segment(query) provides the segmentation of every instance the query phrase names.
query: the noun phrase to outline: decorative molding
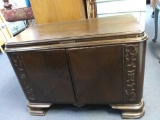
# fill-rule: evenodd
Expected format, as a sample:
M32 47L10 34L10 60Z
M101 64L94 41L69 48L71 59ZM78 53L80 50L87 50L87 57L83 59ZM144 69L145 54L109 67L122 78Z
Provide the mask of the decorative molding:
M48 108L53 104L49 103L28 103L28 108L29 112L31 115L40 116L44 116L46 111L46 108Z
M131 102L129 101L133 102L136 101L137 98L136 93L136 75L137 65L138 49L138 44L127 44L129 45L124 45L124 99L127 103L128 101Z
M23 64L22 60L19 54L17 53L11 53L10 56L11 60L13 64L12 64L15 70L20 83L21 83L23 89L26 94L26 96L27 96L29 100L33 101L36 100L36 95L35 95L31 86L29 83L28 79L29 81L29 79L25 70L25 68Z
M97 16L97 11L96 0L86 0L87 10L87 17L88 19L92 18L96 18Z
M145 113L144 106L144 101L142 98L141 101L139 104L111 104L111 106L113 109L117 109L122 110L122 118L127 119L132 119L141 118L144 114Z

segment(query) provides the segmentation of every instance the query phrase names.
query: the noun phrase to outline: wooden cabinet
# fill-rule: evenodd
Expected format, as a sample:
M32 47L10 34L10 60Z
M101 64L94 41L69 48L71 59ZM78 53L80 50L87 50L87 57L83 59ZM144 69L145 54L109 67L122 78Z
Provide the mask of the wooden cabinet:
M30 103L28 105L30 113L34 115L44 115L43 108L47 108L52 104L73 104L77 106L81 106L87 104L109 104L113 108L123 110L122 118L135 118L142 117L144 114L143 88L145 56L145 51L147 36L143 30L132 16L128 15L124 15L122 16L117 16L105 18L98 18L94 19L65 22L40 25L26 29L25 31L15 37L9 42L6 45L6 51L18 78L26 97Z

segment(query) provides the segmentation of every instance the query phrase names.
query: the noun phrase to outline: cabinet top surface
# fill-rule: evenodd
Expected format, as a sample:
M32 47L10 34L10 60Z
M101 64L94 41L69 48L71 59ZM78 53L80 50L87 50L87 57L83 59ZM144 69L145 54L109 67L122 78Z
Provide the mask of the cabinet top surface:
M131 15L122 15L118 16L115 16L102 18L98 18L86 20L80 20L64 22L55 23L39 25L32 27L29 28L24 31L10 40L6 45L26 44L28 43L32 44L41 43L52 41L53 42L58 41L73 40L80 39L93 38L112 37L116 39L119 36L124 36L136 34L142 34L144 31L138 23L136 19Z

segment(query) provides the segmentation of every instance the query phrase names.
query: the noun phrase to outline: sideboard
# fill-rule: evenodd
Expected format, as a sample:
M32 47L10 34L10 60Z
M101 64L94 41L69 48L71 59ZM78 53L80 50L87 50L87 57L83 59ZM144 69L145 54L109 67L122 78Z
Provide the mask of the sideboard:
M32 115L44 115L44 108L48 108L53 104L73 104L79 107L86 104L98 104L111 105L112 108L123 110L122 117L125 118L138 118L144 115L143 84L144 79L145 57L147 35L136 20L131 14L111 17L97 18L85 20L80 20L48 24L34 26L27 29L10 40L6 45L6 51L12 65L23 90L29 102L28 106L29 110Z

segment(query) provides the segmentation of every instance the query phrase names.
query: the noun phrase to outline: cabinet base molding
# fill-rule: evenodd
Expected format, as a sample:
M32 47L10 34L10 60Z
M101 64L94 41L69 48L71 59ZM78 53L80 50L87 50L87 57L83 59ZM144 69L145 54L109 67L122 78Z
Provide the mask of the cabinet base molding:
M144 117L143 116L145 112L144 107L144 101L143 98L139 104L111 104L111 106L113 109L117 109L122 110L122 118L128 119L132 119Z
M46 108L48 108L53 104L47 103L28 103L28 108L29 112L31 115L40 116L44 116L46 112Z
M144 101L143 98L139 104L113 104L109 105L114 109L117 109L122 110L122 118L127 119L132 119L144 117L143 116L145 112L144 107ZM28 109L30 114L36 116L44 116L46 112L46 109L50 107L53 104L49 103L28 103ZM82 106L78 106L77 105L75 106L80 107ZM82 107L84 105L83 103Z

